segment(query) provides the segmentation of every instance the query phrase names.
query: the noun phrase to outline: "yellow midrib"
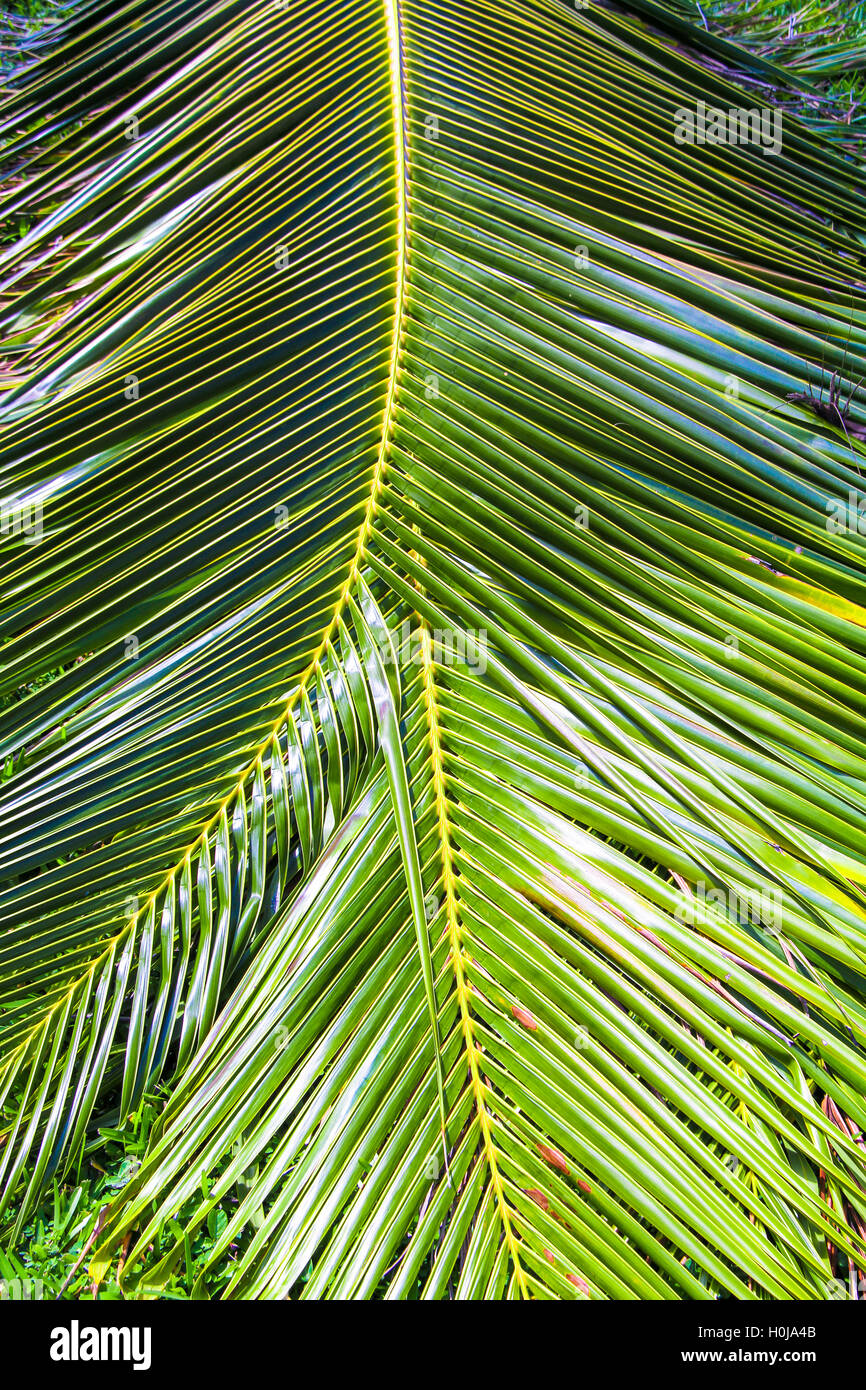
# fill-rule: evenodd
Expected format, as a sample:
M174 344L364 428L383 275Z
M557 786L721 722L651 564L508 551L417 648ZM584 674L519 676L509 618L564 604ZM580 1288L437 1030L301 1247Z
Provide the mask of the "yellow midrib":
M421 647L424 681L425 703L430 733L432 769L442 863L450 957L455 976L461 1023L475 1104L480 1126L485 1157L505 1239L522 1297L528 1298L529 1294L498 1166L495 1144L485 1100L486 1087L481 1075L480 1054L475 1042L471 1011L471 987L466 978L451 842L440 733L440 725L430 633L426 622L421 621Z

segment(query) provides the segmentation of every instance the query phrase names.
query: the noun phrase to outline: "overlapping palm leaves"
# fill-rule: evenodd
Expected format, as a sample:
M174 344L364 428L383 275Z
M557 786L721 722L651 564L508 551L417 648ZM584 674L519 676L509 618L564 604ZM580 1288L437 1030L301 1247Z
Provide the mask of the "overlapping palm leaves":
M858 442L785 397L866 372L860 274L866 208L859 169L789 122L778 158L753 148L677 146L673 113L700 100L726 108L750 102L700 65L702 31L646 2L630 11L555 3L141 4L82 6L12 79L5 117L8 213L37 220L5 257L4 497L42 512L42 540L9 526L0 554L4 668L0 978L3 1218L13 1230L107 1115L124 1120L158 1080L169 1097L142 1168L113 1204L94 1269L98 1275L131 1230L127 1286L158 1290L210 1213L245 1178L241 1198L197 1279L226 1264L228 1296L819 1298L856 1288L864 1266L864 882L864 575Z

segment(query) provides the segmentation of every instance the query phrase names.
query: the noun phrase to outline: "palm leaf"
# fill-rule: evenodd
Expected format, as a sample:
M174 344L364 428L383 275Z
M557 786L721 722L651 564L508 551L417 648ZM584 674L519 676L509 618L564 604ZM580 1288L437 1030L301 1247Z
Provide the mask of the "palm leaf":
M126 1277L141 1293L162 1288L214 1210L237 1188L242 1197L196 1272L196 1293L243 1297L817 1298L864 1265L866 762L861 735L866 648L859 436L809 407L808 385L866 373L866 323L860 281L866 208L857 166L785 112L782 150L675 143L678 110L752 104L722 69L787 78L667 7L387 0L348 6L133 3L118 11L96 0L59 22L11 77L3 117L9 215L36 218L1 266L9 337L3 468L8 515L43 519L3 537L3 919L0 962L2 1216L18 1232L53 1176L71 1171L107 1116L122 1123L159 1082L166 1101L141 1168L112 1204L93 1271L134 1231Z

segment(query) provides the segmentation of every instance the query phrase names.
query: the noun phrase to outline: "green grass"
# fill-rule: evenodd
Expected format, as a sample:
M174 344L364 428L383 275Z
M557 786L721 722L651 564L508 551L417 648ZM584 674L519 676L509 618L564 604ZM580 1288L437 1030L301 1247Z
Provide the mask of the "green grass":
M210 1214L204 1231L192 1242L186 1240L180 1265L156 1285L136 1284L126 1289L118 1279L120 1259L112 1261L96 1288L89 1268L93 1237L102 1208L135 1173L144 1155L151 1127L161 1110L164 1096L148 1093L139 1109L121 1130L108 1125L99 1129L99 1138L90 1145L77 1172L68 1182L53 1185L53 1191L39 1207L16 1248L0 1245L0 1300L30 1299L115 1300L123 1298L189 1300L214 1243L243 1197L247 1184L241 1179ZM182 1220L190 1215L200 1197L197 1193L165 1226L157 1239L155 1254L172 1243ZM231 1259L197 1288L197 1296L209 1299L217 1296L231 1275Z
M799 98L786 103L788 110L835 144L862 154L866 133L866 3L853 3L849 0L735 0L694 0L696 10L702 13L709 31L729 40L747 52L782 66L794 80L805 79L815 91L802 91Z

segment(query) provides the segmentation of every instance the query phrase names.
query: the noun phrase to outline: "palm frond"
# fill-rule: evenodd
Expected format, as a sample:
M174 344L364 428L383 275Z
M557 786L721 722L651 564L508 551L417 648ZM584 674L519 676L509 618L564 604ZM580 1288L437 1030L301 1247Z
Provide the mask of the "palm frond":
M677 7L540 0L183 5L137 0L118 11L96 0L62 21L10 81L4 112L8 214L37 220L2 257L3 308L10 331L2 483L10 507L41 522L3 537L3 876L0 968L2 1212L19 1231L52 1176L70 1171L106 1114L123 1123L158 1080L167 1098L142 1167L112 1203L93 1268L97 1276L132 1231L126 1278L142 1294L162 1288L209 1217L243 1178L242 1196L196 1273L198 1294L225 1268L224 1297L820 1298L865 1261L866 755L866 573L860 487L866 417L854 384L866 371L862 266L866 213L860 165L783 110L781 146L677 142L681 112L753 105L729 75L748 60Z

